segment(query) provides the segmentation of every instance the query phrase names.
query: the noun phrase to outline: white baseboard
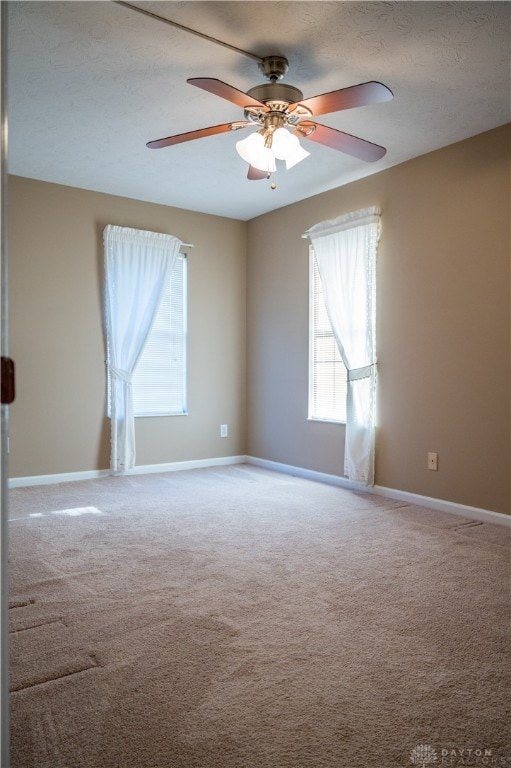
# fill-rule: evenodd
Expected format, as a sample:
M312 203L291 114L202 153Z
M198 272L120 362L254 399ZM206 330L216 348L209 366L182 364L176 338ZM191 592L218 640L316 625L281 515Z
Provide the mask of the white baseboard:
M135 466L132 470L119 474L126 475L132 475L169 472L180 471L218 466L223 466L246 463L246 456L231 456L193 460L160 464Z
M458 515L474 520L507 526L511 526L511 516L493 511L469 506L457 503L376 485L369 487L359 484L341 476L333 475L255 457L247 456L246 463L282 473L358 491L378 495L412 504Z
M222 457L176 462L148 465L140 465L124 472L114 473L110 470L95 470L46 475L10 478L8 482L8 488L14 488L52 484L116 476L126 476L155 473L160 473L218 466L246 463L246 456L237 456Z
M263 468L319 482L342 487L351 490L366 492L372 491L368 487L350 480L344 477L320 472L273 461L263 459L251 456L246 456L246 463Z
M9 478L8 485L9 489L32 486L45 485L101 478L112 475L109 470L91 470L77 472L46 475L19 477Z
M388 498L405 501L411 504L463 516L474 520L507 526L511 526L511 515L506 514L449 501L384 487L375 485L373 489L374 493Z

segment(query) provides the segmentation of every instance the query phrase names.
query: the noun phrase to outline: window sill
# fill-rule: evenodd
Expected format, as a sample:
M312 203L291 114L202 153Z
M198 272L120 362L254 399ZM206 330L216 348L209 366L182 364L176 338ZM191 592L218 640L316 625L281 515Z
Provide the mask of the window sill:
M189 415L187 410L186 412L173 412L151 413L147 413L135 414L134 419L142 418L160 418L185 416Z
M307 421L318 423L324 423L333 424L346 425L346 421L343 421L325 418L313 417L307 417Z

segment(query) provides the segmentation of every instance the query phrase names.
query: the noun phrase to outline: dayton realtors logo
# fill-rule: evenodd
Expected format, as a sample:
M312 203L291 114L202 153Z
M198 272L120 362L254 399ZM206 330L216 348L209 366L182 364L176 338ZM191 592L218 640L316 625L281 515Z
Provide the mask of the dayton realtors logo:
M430 745L426 744L419 744L410 752L410 762L418 768L431 768L434 764L438 768L441 766L451 766L451 768L459 768L462 766L471 766L479 768L483 766L493 766L496 768L511 768L511 759L496 754L490 749L486 749L468 747L462 748L434 748Z

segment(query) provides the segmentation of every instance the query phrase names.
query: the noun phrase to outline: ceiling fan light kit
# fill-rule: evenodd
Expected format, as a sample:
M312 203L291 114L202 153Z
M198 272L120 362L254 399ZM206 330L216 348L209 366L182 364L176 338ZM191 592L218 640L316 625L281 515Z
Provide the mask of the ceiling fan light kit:
M314 116L352 108L385 102L393 98L392 92L382 83L372 81L316 96L304 100L302 92L294 86L278 82L288 70L288 62L285 57L273 55L260 60L259 67L269 82L253 87L245 93L215 78L190 78L188 83L227 100L243 108L245 120L214 126L156 140L146 144L150 148L160 148L191 140L252 126L259 126L258 130L236 144L237 153L249 164L247 176L249 180L268 178L277 170L276 160L284 161L287 171L311 154L300 145L299 138L304 138L369 162L380 159L386 152L384 147L318 123L312 120Z
M246 138L236 143L236 149L241 158L247 162L250 166L270 174L276 171L276 159L285 161L287 170L310 155L301 145L297 137L282 126L276 129L264 129L251 134Z

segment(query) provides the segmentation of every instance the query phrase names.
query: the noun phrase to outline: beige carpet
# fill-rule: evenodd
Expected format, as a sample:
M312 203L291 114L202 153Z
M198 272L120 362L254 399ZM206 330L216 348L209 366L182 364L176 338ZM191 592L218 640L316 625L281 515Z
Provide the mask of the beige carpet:
M509 732L509 552L506 529L242 465L221 468L17 489L11 492L11 550L12 768L391 768L473 765L511 766Z

